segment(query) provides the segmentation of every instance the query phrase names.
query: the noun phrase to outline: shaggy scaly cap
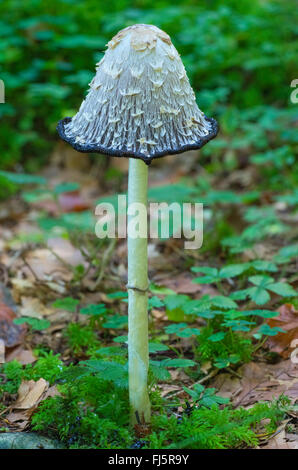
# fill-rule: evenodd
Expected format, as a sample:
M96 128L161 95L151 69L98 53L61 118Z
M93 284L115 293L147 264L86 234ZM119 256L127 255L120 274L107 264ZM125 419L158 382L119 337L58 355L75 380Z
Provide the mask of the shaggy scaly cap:
M149 164L153 158L179 153L186 150L199 148L216 136L218 128L215 120L204 116L196 104L195 96L178 53L167 34L155 26L139 24L123 29L108 44L108 48L103 58L97 65L96 74L91 82L89 91L78 112L72 119L66 118L58 123L58 131L60 136L77 150L83 152L97 152L110 155L140 158Z

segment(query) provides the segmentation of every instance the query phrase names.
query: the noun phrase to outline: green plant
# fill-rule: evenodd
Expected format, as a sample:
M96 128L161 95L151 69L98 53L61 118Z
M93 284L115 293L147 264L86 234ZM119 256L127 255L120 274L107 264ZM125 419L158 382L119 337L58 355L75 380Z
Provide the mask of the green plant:
M280 296L285 297L295 297L297 294L293 287L287 283L283 282L275 282L273 278L268 276L252 276L248 279L255 286L242 290L236 291L230 296L234 299L239 300L243 300L248 297L258 305L262 305L266 303L270 300L270 295L268 291L270 291Z
M37 381L40 378L47 380L52 386L63 371L65 367L61 359L60 358L60 354L53 355L53 350L49 352L44 352L40 353L40 357L38 358L37 362L32 365L27 365L23 372L23 375L25 379Z
M267 261L263 260L254 260L254 261L236 264L227 265L220 269L205 266L201 267L192 267L191 270L196 273L198 272L206 275L194 279L193 282L201 284L215 283L219 283L224 280L231 278L237 277L247 271L252 270L266 272L277 272L277 266L272 262Z
M71 349L74 353L79 355L83 353L83 352L87 353L92 351L98 347L99 343L96 337L94 330L89 326L83 326L77 323L69 323L65 332L65 335L68 341L69 345Z
M200 384L195 384L193 389L188 388L184 386L183 388L185 392L189 394L193 401L195 406L202 407L211 408L217 405L223 404L227 404L230 400L226 398L216 395L216 388L206 388Z
M85 307L80 309L80 314L84 315L88 315L90 317L89 322L90 327L93 328L101 328L103 327L103 323L107 318L108 310L105 305L106 304L90 304Z
M23 377L23 369L21 364L18 361L14 360L1 366L1 372L4 376L0 377L0 391L1 395L4 393L13 394L17 393Z
M212 325L202 328L200 334L197 338L198 346L196 350L196 357L200 362L211 361L215 367L222 368L228 367L231 364L235 364L240 362L248 362L251 358L253 348L251 339L245 338L242 334L233 332L231 329L224 330L219 323L213 322Z
M164 328L165 332L169 334L175 334L179 337L188 337L200 335L200 330L197 328L189 327L187 323L174 323Z
M89 374L82 379L78 379L71 385L71 381L60 387L62 396L52 397L41 403L38 410L34 415L32 420L33 430L44 432L50 436L57 437L68 446L74 448L119 448L128 447L133 438L127 427L128 416L129 412L127 405L128 399L126 390L116 388L107 380Z
M218 449L248 447L255 447L258 443L258 435L263 426L261 421L268 420L268 424L265 427L268 434L273 433L276 429L277 424L282 420L289 405L289 400L282 396L270 404L264 403L259 403L248 409L243 408L233 409L227 407L220 409L217 404L213 404L210 408L204 406L194 407L189 411L180 419L173 415L170 417L164 414L153 417L152 423L153 433L149 436L150 442L149 447L153 448Z
M47 398L39 404L32 418L32 429L53 438L57 438L68 448L133 448L140 445L134 429L129 427L128 384L126 358L126 351L119 356L119 347L114 350L110 348L102 348L97 352L105 359L84 361L77 365L64 366L58 355L43 352L34 365L23 366L16 361L3 365L1 372L4 378L0 386L2 393L16 394L22 379L36 381L43 377L58 387L59 395ZM157 387L152 388L150 395L153 411L151 430L142 442L142 446L153 448L236 448L240 446L255 446L258 442L258 434L265 431L269 435L274 432L290 406L290 401L283 396L269 404L259 403L248 409L239 408L235 410L225 403L229 401L217 395L215 390L195 383L193 388L184 387L185 391L191 398L183 404L183 413L176 415L172 410L178 405L169 400L163 399ZM183 360L167 360L170 367L174 365L182 367Z
M79 304L80 303L78 299L75 299L71 297L64 297L66 298L56 300L52 305L54 307L58 309L61 309L66 310L70 312L75 313Z
M18 325L26 323L28 325L29 325L32 330L39 331L46 329L51 325L50 321L45 319L40 319L35 317L23 316L25 317L20 317L16 319L14 319L14 323Z

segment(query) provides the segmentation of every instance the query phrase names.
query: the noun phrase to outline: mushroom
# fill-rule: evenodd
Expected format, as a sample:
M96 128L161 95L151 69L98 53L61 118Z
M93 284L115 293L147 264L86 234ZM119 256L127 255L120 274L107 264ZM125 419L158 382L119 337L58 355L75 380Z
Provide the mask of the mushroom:
M94 152L121 157L129 157L128 204L128 227L131 219L129 208L133 203L140 203L147 207L147 193L148 165L156 158L171 154L177 154L192 149L199 149L218 134L218 125L214 119L206 117L198 107L181 59L167 34L153 25L137 24L121 30L109 43L104 56L97 65L96 74L90 84L90 89L77 114L72 118L67 117L59 122L57 129L60 137L81 152ZM129 327L128 340L129 366L129 388L132 422L150 422L150 403L147 388L148 360L148 312L147 303L148 283L147 238L134 238L128 229L128 302ZM143 224L147 227L147 218Z

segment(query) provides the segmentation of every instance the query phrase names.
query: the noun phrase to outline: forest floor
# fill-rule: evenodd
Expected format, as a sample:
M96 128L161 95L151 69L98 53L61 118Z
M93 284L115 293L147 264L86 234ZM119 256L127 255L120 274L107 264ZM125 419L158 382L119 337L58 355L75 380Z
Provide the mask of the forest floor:
M158 380L161 396L185 400L187 395L183 387L192 388L196 383L216 389L218 396L229 399L234 410L241 406L247 409L263 400L269 402L285 394L294 406L298 399L298 294L292 293L298 287L297 264L297 214L292 204L276 196L277 192L257 188L258 168L248 162L236 171L208 173L195 162L196 151L180 156L163 158L149 168L149 186L159 201L190 198L195 187L193 200L204 200L205 219L203 250L184 250L183 239L149 240L149 273L152 301L150 309L150 339L167 344L166 350L157 349L151 356L160 360L178 357L199 363L199 368L169 367L170 378ZM127 334L126 317L127 304L111 293L125 292L126 278L126 240L98 241L89 226L94 226L93 212L97 202L126 191L127 160L114 160L105 168L71 152L62 163L59 145L48 166L40 174L47 181L40 185L23 185L22 189L0 204L0 353L7 363L16 360L24 366L34 364L44 350L58 354L65 365L75 364L92 357L84 341L64 334L70 323L77 323L84 328L92 327L97 343L104 347L115 347L115 339ZM243 322L237 324L232 335L242 335L250 340L251 350L249 358L233 358L238 350L220 349L220 339L231 333L231 325L225 328L213 322L210 332L218 349L202 357L196 328L210 327L209 320L199 313L187 316L187 302L203 299L221 298L240 303L240 311L254 311L254 317L244 317ZM3 393L0 420L2 431L24 432L31 429L31 419L42 400L59 393L56 384L41 377L38 381L22 380L17 393ZM258 448L298 448L298 415L293 407L272 433L260 434ZM102 304L108 309L104 319L113 323L105 327L95 316L82 313L82 308ZM220 268L232 265L242 265L228 276L220 275ZM231 244L221 245L222 239L237 236L238 250ZM191 268L197 266L210 268L200 273L208 279L202 280ZM244 264L259 260L263 262L262 268L245 268ZM227 321L238 321L233 304ZM195 328L194 333L180 334L186 328ZM177 325L175 330L164 330L171 325ZM270 282L278 286L270 290ZM269 311L277 312L271 319ZM207 309L215 314L214 306ZM259 317L255 311L261 309Z

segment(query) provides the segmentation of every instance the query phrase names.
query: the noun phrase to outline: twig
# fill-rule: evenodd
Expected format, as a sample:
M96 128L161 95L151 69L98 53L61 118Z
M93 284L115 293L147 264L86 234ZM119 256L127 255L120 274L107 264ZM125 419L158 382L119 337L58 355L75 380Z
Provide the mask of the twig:
M240 379L242 379L242 376L235 371L229 367L226 367L227 372L228 371L233 375Z
M25 258L25 256L22 252L20 256L23 262L30 271L34 277L36 281L40 282L40 280L37 275L32 268Z
M47 246L47 248L51 253L52 254L68 269L72 271L73 271L73 266L65 261L63 258L54 251L53 251L51 247Z
M214 369L206 376L190 385L188 388L192 389L194 386L198 384L202 384L206 382L210 379L217 375L219 371L219 369ZM182 393L184 393L184 390L177 390L179 391L170 392L164 396L170 396L175 397L173 396L178 396Z
M93 287L93 289L96 289L100 283L103 277L104 273L104 271L109 260L113 250L116 244L116 239L112 239L109 245L105 251L102 258L102 262L100 268L98 276L95 283Z
M217 375L218 374L220 369L213 369L209 374L198 381L192 384L189 388L193 388L196 384L202 384L206 382L210 379Z

